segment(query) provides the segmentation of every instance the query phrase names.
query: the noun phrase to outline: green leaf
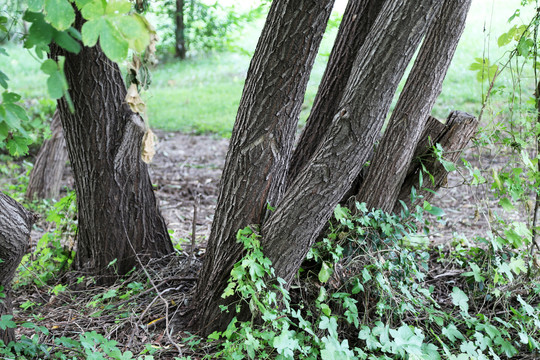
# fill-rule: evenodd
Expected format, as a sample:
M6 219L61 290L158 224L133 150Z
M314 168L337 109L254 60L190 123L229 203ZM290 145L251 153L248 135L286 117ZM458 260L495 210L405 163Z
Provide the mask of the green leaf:
M318 276L320 282L322 283L326 283L329 279L333 272L333 271L332 267L328 266L327 263L328 262L323 262L321 269Z
M123 16L119 18L116 22L118 29L122 32L123 37L127 39L129 43L129 47L138 52L143 52L149 43L150 39L149 33L145 23L140 15L136 14L130 16Z
M13 316L11 315L2 315L0 318L0 329L5 330L8 328L14 328L16 327L16 323L12 321Z
M46 74L51 75L58 71L58 65L55 61L51 59L48 59L44 61L41 66L41 70Z
M68 29L72 25L75 20L75 13L73 8L71 4L68 0L45 0L44 6L46 15L45 18L53 27L60 31Z
M107 3L101 0L93 0L82 7L81 12L83 16L86 20L93 20L97 19L105 14L105 9L104 7Z
M457 287L453 287L452 293L451 295L453 304L460 307L460 308L463 312L467 313L469 308L468 303L469 300L467 295L459 288Z
M22 156L27 154L29 149L28 145L32 143L31 139L30 139L26 137L18 136L14 136L12 139L8 140L6 146L12 156Z
M57 44L64 49L70 52L78 54L80 52L81 48L79 42L74 39L67 31L62 31L64 32L56 32L54 35L54 39Z
M0 73L0 86L1 86L5 89L7 89L8 85L7 80L9 80L8 76L4 73L1 70Z
M107 20L103 23L100 40L100 45L106 56L113 61L118 62L122 61L127 57L128 51L128 43L121 35L111 22Z
M349 213L348 209L343 207L342 207L338 204L335 209L334 211L334 215L337 221L342 222L342 220L346 219Z
M81 32L83 42L86 46L91 47L96 45L99 36L101 32L102 27L104 20L100 19L90 20L83 24Z
M28 35L25 40L24 44L25 48L31 48L39 44L47 45L51 42L53 34L53 28L50 24L46 22L40 13L34 20L28 31Z
M28 10L35 12L38 12L42 10L44 4L44 0L27 0Z
M2 97L4 104L9 103L13 103L18 102L21 98L21 96L19 94L11 92L6 91L2 93Z
M80 10L85 6L93 0L75 0L76 5L79 10Z
M513 211L515 208L511 202L508 198L504 197L499 200L499 205L506 211Z
M47 80L47 86L50 97L54 99L59 99L63 96L64 92L64 80L60 72L58 71L52 74L51 74Z
M109 15L121 15L129 13L131 11L132 5L129 1L123 0L118 0L116 1L112 1L107 3L107 7L106 8L105 13Z

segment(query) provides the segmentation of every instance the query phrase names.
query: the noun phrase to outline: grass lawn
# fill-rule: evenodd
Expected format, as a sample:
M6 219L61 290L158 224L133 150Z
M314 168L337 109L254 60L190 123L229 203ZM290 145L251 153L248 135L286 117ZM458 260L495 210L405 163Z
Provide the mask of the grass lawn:
M232 52L226 52L206 55L180 62L161 63L153 72L153 82L151 88L144 95L148 108L148 116L151 126L170 131L178 131L198 133L214 133L225 137L230 136L249 63L249 56ZM484 55L494 61L503 56L505 50L497 47L497 38L510 27L507 21L519 4L520 0L473 0L473 5L469 15L467 26L453 63L448 73L443 90L434 110L434 115L445 119L449 111L457 109L477 114L481 106L482 86L476 79L475 74L468 69L473 60ZM39 64L27 51L17 47L12 46L7 48L11 56L3 59L2 69L10 76L12 90L18 91L26 98L46 97L45 75L39 71ZM334 28L324 38L308 87L301 118L305 121L322 76L336 32ZM238 45L249 52L253 52L264 20L245 28L239 37ZM503 83L511 85L511 78L502 76Z

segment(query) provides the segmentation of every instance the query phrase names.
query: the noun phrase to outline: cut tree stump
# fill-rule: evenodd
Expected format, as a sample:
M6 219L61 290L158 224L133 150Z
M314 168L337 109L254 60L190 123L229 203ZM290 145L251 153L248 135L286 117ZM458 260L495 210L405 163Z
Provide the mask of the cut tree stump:
M452 111L448 117L445 124L433 117L429 117L421 137L417 144L413 158L413 160L409 166L405 180L401 188L398 199L403 201L409 208L417 204L411 204L411 192L413 185L417 191L417 195L422 195L421 201L430 201L438 189L446 184L448 173L441 162L436 159L433 153L433 145L440 144L444 150L443 157L446 161L452 162L456 162L460 156L463 150L475 133L479 121L473 115L460 111ZM430 175L432 175L433 181L424 175L423 187L419 188L419 173L422 169L422 164ZM394 212L399 213L403 206L397 201L394 207Z
M26 198L30 200L34 199L57 198L60 192L62 176L68 159L68 154L65 140L62 128L59 112L55 111L52 121L51 126L52 135L50 139L45 140L38 154L33 168L31 172L26 194Z
M10 293L11 282L28 245L31 228L35 220L35 215L25 209L16 201L4 194L0 192L0 286L5 297L0 299L0 316L4 315L8 315L12 313L12 307ZM16 339L13 329L0 330L0 339L6 344Z

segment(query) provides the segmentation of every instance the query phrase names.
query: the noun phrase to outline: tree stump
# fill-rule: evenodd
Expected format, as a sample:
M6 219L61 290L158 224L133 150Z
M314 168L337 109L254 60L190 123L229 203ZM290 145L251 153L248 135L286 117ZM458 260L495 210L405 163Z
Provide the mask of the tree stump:
M35 220L35 215L22 207L19 203L2 193L0 194L0 284L6 297L0 299L0 316L12 313L12 307L10 293L10 285L16 270L24 254L27 247L32 225ZM4 331L0 329L0 339L6 344L15 339L13 328Z
M444 151L443 156L444 159L451 162L456 162L461 155L462 151L470 140L474 134L478 125L478 121L473 115L460 111L452 111L448 117L446 123L443 123L434 117L430 117L417 144L413 158L409 166L405 180L401 188L398 199L403 201L409 208L416 204L411 204L411 198L410 196L413 185L417 190L417 195L422 195L422 201L428 201L433 198L435 191L446 184L448 173L441 162L436 159L433 154L433 146L437 143L441 145ZM422 188L419 187L419 173L422 169L422 164L433 177L433 182L425 178ZM402 207L399 201L394 205L394 212L399 213Z
M63 133L59 112L55 111L52 121L51 126L52 135L50 139L45 140L39 152L32 170L30 174L30 178L26 193L26 198L31 200L35 197L40 199L49 198L55 198L59 196L61 185L61 181L68 157L65 139Z

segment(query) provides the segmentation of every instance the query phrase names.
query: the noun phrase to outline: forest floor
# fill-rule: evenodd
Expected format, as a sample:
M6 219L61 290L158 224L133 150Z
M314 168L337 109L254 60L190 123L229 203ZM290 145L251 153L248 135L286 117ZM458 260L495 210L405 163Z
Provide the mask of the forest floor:
M158 141L156 154L150 166L151 176L161 210L173 234L177 249L185 250L179 255L166 257L146 265L146 273L139 271L111 287L106 288L93 286L76 285L77 274L70 273L67 278L57 279L72 285L66 291L54 292L55 286L46 287L26 286L15 290L14 302L16 308L32 303L32 307L18 310L17 320L39 323L49 329L49 334L41 337L47 342L58 336L76 337L84 331L95 331L117 341L123 350L141 351L147 343L159 349L159 359L172 359L174 354L190 352L188 343L182 341L191 335L187 333L175 331L173 326L184 328L185 324L171 323L167 320L170 316L188 319L188 306L205 251L217 198L220 177L224 164L229 140L215 136L199 136L173 132L156 131ZM431 243L446 244L455 239L459 240L484 235L489 229L489 209L496 208L496 201L490 198L485 185L472 187L464 184L463 177L453 172L449 177L447 187L440 190L432 203L442 208L446 214L444 222L433 222L429 239ZM471 163L483 168L503 168L506 161L504 157L492 155L482 156L480 161L474 149L467 149L464 155ZM134 291L133 284L146 284L149 276L152 280L152 287L140 292ZM194 256L191 248L192 230L195 223L196 246ZM63 180L69 188L74 184L68 169ZM32 336L33 329L20 328L19 335ZM42 234L38 232L31 237L36 241ZM440 302L449 302L447 295ZM439 273L436 264L432 272Z
M228 143L228 139L205 135L201 136L170 132L156 131L159 141L156 154L150 166L152 179L156 187L156 193L159 200L161 210L171 229L175 230L175 238L187 244L191 243L194 208L197 205L196 230L197 243L204 244L210 233L210 228L216 203L220 177L224 165ZM498 208L497 201L490 197L485 184L470 187L463 178L470 178L467 173L463 176L458 172L454 172L449 175L447 186L439 190L432 203L445 211L445 221L436 223L430 234L431 242L443 243L451 240L455 237L466 237L483 236L489 228L489 210ZM480 157L474 148L464 151L464 157L475 166L482 168L504 168L508 159L499 155L485 154Z

